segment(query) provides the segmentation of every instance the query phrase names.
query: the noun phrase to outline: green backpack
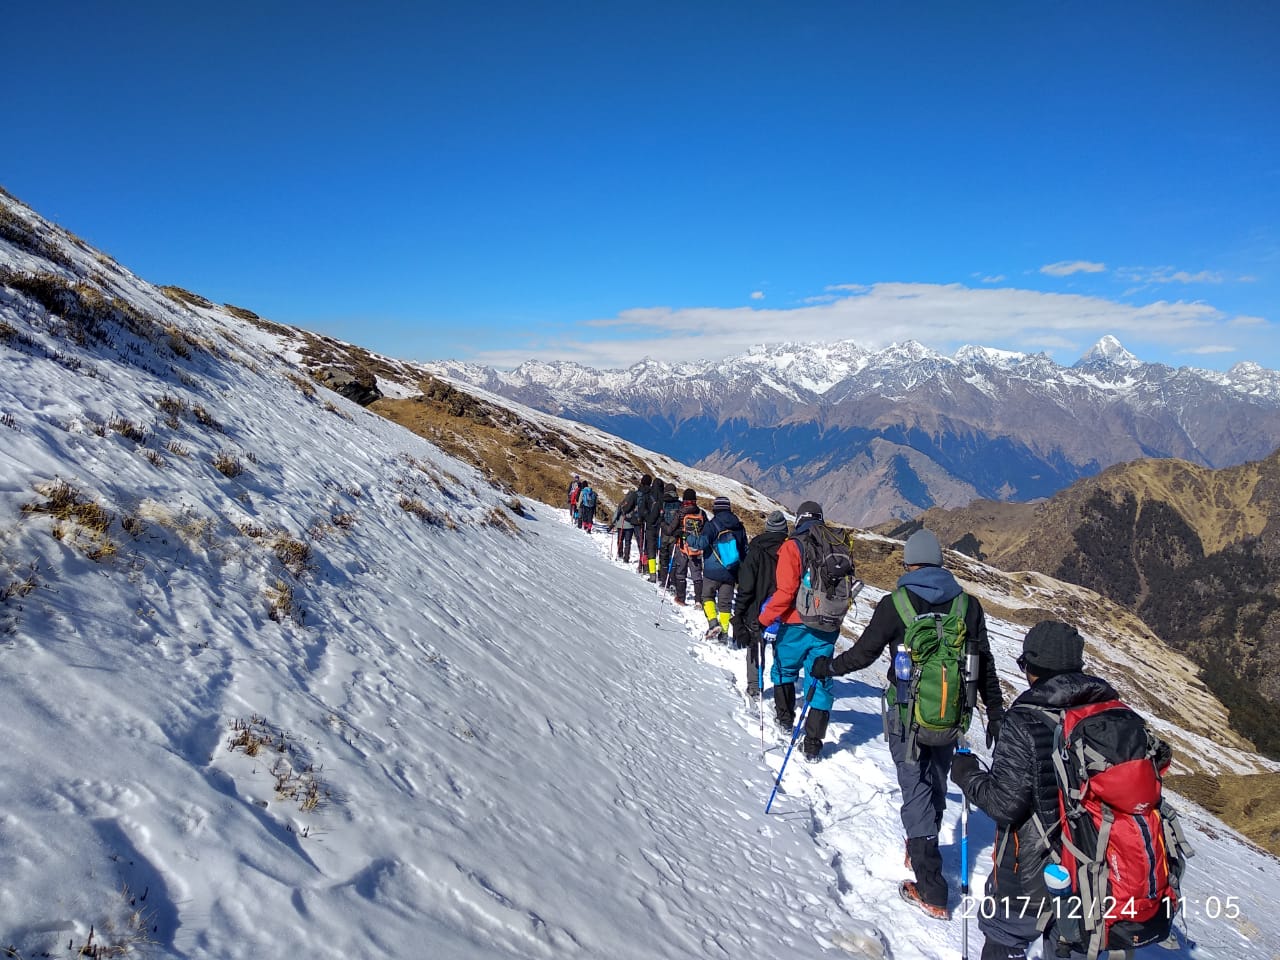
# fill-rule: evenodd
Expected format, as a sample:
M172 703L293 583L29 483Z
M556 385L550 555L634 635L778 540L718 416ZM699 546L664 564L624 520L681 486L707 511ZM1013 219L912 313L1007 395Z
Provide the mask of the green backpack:
M972 717L972 704L966 688L969 682L977 679L964 676L968 642L965 618L968 604L967 593L958 595L946 613L917 613L904 587L893 592L895 606L905 626L903 649L910 653L912 666L909 686L901 684L909 691L903 699L896 685L890 685L887 695L890 707L897 706L904 729L921 745L938 746L956 742L962 732L967 731Z

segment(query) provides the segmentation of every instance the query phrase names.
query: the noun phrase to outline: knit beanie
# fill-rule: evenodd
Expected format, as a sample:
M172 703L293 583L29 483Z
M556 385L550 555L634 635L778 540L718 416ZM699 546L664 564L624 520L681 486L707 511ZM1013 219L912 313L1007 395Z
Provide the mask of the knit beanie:
M908 565L914 565L943 566L943 557L941 547L937 538L931 531L922 528L911 535L906 541L904 547L903 562Z
M712 505L712 509L713 513L732 510L729 498L724 496L719 496L714 498Z
M674 496L677 494L677 488L675 482L666 482L665 493Z
M775 510L769 514L766 520L764 529L768 532L780 533L786 533L788 529L787 521L783 513L779 510Z
M647 473L642 475L639 481L639 487L646 488L652 485L652 477Z
M686 488L683 493L683 500L688 501L692 501L696 500L696 492L691 488Z
M1046 620L1038 623L1029 630L1023 641L1023 655L1028 668L1039 677L1063 673L1083 671L1084 640L1076 628L1062 621Z
M821 505L813 501L806 501L801 503L797 511L796 520L797 525L809 520L815 519L819 520L823 520L823 509Z

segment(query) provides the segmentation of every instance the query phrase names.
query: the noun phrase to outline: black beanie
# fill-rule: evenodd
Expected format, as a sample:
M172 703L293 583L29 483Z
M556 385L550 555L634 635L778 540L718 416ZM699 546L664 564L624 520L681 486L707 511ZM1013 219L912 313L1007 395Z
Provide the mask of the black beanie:
M801 503L797 511L796 518L797 525L811 519L823 520L823 510L821 505L813 501L806 501Z
M1038 623L1029 630L1023 641L1023 655L1028 669L1038 677L1083 671L1084 640L1076 628L1062 621L1046 620Z
M686 501L692 501L696 500L696 492L691 488L686 488L683 493L683 499Z
M652 479L650 475L646 473L642 475L639 481L639 487L649 487L652 483Z

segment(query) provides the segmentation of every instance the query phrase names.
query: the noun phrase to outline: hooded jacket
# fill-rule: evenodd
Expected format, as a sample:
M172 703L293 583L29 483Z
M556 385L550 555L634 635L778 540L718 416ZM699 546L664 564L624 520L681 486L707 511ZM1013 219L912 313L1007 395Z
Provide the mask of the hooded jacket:
M740 519L730 510L722 509L714 513L699 535L687 538L690 548L703 550L704 578L723 583L730 583L736 581L736 571L725 569L713 546L723 531L731 531L737 543L739 557L743 556L747 549L747 538L745 529Z
M767 626L780 619L786 624L802 624L795 602L803 573L803 558L798 538L815 526L824 523L821 519L814 518L797 525L791 538L784 542L778 552L775 578L776 588L760 611L758 618L761 625Z
M774 591L778 553L787 536L786 532L776 531L765 531L750 540L739 570L734 617L734 635L738 637L757 639L761 631L758 615L763 604Z
M893 594L889 592L879 601L865 630L851 648L833 659L830 665L833 675L841 675L865 668L875 662L887 648L896 651L905 640L905 625L894 603ZM898 579L897 586L906 588L908 597L917 613L946 612L963 590L950 571L940 567L926 566L908 572ZM1001 715L1001 691L985 623L985 614L978 599L970 595L965 618L966 634L976 640L979 661L978 692L986 708L988 717ZM891 657L885 674L891 684L894 680Z

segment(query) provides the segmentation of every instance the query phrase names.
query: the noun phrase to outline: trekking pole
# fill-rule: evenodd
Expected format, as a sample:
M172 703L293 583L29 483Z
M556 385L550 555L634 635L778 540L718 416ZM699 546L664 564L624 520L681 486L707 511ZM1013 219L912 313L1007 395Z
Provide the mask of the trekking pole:
M961 891L962 947L961 960L968 960L969 926L969 916L968 901L970 896L968 847L968 821L970 806L969 801L962 791L963 800L960 819L961 841ZM970 754L966 739L962 733L956 754Z
M805 720L810 704L811 695L816 686L816 680L811 680L806 691L803 707L792 736L780 770L765 808L765 813L768 814L781 782L788 761L797 740L804 727Z
M767 753L765 738L765 722L763 708L764 651L765 647L763 633L757 621L756 630L757 635L758 673L757 693L758 701L758 709L760 716L760 734L762 757Z

